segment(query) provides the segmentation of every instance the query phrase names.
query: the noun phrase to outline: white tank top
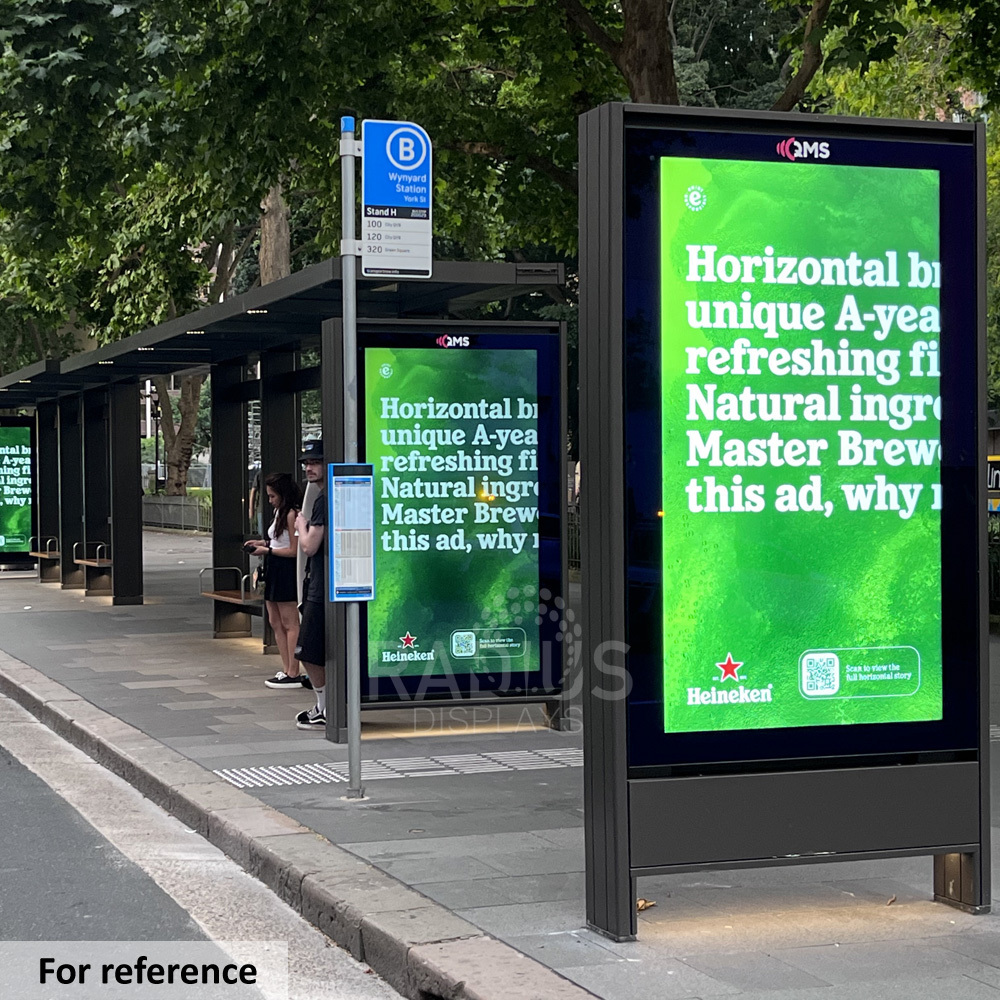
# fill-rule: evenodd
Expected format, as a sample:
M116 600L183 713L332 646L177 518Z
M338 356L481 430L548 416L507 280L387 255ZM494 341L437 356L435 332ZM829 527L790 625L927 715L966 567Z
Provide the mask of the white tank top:
M290 547L290 539L286 524L280 534L276 534L278 516L276 512L273 522L268 529L268 535L271 540L271 547L278 549L285 549Z

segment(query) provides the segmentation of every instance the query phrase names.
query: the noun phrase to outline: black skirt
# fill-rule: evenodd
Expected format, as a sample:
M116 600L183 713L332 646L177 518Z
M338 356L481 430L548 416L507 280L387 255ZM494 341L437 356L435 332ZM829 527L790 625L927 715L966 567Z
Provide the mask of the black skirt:
M264 596L266 601L298 603L297 570L297 559L293 557L285 557L268 554L265 558L265 567Z

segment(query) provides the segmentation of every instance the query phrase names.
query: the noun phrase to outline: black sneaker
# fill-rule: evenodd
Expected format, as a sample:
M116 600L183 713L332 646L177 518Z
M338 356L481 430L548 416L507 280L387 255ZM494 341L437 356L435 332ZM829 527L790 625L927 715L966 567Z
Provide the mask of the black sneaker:
M266 679L264 683L266 687L274 689L291 688L299 688L303 686L303 678L308 684L308 678L303 675L289 676L283 671L278 671L274 677Z
M313 709L298 713L296 717L296 722L297 728L304 730L316 730L325 732L326 726L326 718L325 713L319 712L315 706Z
M299 680L303 689L309 690L313 690L313 686L307 674L302 672L295 679Z

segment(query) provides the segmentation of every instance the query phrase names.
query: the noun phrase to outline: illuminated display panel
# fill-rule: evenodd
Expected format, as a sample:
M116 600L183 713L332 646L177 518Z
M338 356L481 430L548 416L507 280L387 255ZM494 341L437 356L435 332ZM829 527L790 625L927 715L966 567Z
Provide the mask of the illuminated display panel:
M33 473L34 463L32 422L26 419L0 417L0 554L26 554L29 550L29 539L34 532L33 523L34 513L33 498L34 494Z
M408 335L368 339L362 355L365 386L364 436L367 459L375 468L376 599L367 605L367 692L380 698L493 692L511 694L558 689L559 677L555 624L547 616L559 603L559 418L557 337L484 335Z
M972 151L928 142L878 142L847 136L789 147L790 159L774 136L636 129L626 134L626 413L630 637L629 758L631 768L950 749L968 746L974 733L975 679L957 666L964 655L956 624L977 599L962 560L976 560L969 479L975 475L975 287L971 240Z
M663 565L698 568L664 576L664 730L670 732L932 720L942 718L941 668L939 178L936 170L665 156L661 168Z

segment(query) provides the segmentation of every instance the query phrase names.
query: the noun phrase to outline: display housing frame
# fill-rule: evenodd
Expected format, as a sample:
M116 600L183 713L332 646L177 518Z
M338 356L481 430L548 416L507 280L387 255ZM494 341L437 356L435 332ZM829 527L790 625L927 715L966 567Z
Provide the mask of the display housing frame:
M359 399L366 399L365 358L368 348L390 347L453 352L483 350L531 350L536 352L539 411L540 502L539 521L540 540L538 589L550 607L565 608L565 448L558 445L565 440L566 419L564 386L565 346L561 324L531 322L511 323L436 321L359 322L358 345ZM494 674L446 673L372 676L369 669L368 607L361 608L362 707L425 706L518 700L554 702L562 696L566 643L555 637L562 629L563 616L556 622L545 616L539 626L542 661L537 671L498 671ZM365 413L359 408L358 422L362 461L369 461L365 444L367 429ZM542 442L546 435L550 442L543 458Z
M691 870L929 854L934 856L934 898L971 912L986 912L990 906L989 750L985 511L986 491L980 464L985 457L985 130L981 124L922 123L609 103L582 116L580 128L581 335L581 458L588 482L601 484L584 495L581 546L583 554L585 819L587 919L590 927L619 941L636 936L635 878L644 875ZM637 130L714 133L780 157L782 143L851 140L891 144L940 144L972 162L967 184L955 195L965 203L962 239L970 248L969 299L973 324L963 334L962 357L971 376L961 415L951 413L958 446L943 459L942 480L964 559L955 564L965 580L966 614L943 617L942 645L969 680L954 692L961 700L956 718L970 723L964 738L905 742L900 726L884 728L890 743L879 747L806 745L798 729L800 746L756 747L737 741L713 755L701 751L681 754L649 728L630 732L629 692L643 653L630 629L628 454L628 344L635 318L630 317L627 223L629 204L629 136ZM644 754L635 750L648 737L653 746Z

